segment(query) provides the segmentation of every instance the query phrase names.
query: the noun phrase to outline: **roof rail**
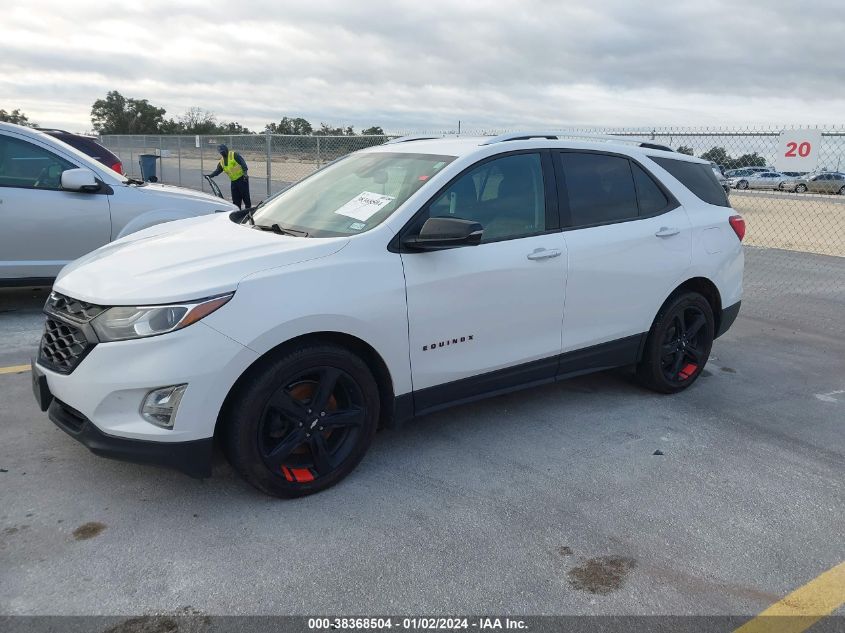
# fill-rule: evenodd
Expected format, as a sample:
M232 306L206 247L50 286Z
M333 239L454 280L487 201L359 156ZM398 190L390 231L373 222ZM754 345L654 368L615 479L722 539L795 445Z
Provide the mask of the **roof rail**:
M673 151L670 147L654 142L650 139L646 139L634 137L614 135L594 134L577 132L555 131L540 131L538 132L513 132L495 136L485 141L480 145L489 145L502 142L517 140L527 140L535 138L541 138L553 140L564 138L573 138L593 140L610 141L624 143L632 143L644 148L654 149L666 151Z
M384 144L394 144L414 141L425 140L431 140L443 138L441 136L419 135L408 135L388 140Z

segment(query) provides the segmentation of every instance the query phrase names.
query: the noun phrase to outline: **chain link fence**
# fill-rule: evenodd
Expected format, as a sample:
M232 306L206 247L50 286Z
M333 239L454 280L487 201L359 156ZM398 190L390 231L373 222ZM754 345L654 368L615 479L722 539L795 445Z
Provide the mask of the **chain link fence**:
M763 129L665 128L593 128L568 131L638 137L713 161L729 178L731 204L747 222L744 312L799 328L810 327L840 336L845 330L845 174L845 130L841 128L795 128L820 133L816 165L806 173L782 173L777 171L782 127ZM260 134L256 135L168 136L104 136L101 141L120 157L128 174L139 177L138 155L145 153L158 155L159 181L204 190L209 189L201 175L213 171L219 159L216 145L223 143L242 154L249 165L250 185L254 202L286 187L333 160L351 152L385 142L391 136L293 136ZM221 176L221 188L228 198L228 187ZM484 130L486 136L504 131Z
M309 136L255 134L251 135L214 135L192 136L166 135L103 135L100 141L121 159L126 175L141 178L139 155L157 155L157 177L159 182L207 191L209 187L202 175L213 171L221 158L217 148L220 143L242 155L249 167L250 189L255 202L283 189L318 169L323 165L349 153L385 142L390 136ZM225 175L220 177L220 189L229 198L229 187Z

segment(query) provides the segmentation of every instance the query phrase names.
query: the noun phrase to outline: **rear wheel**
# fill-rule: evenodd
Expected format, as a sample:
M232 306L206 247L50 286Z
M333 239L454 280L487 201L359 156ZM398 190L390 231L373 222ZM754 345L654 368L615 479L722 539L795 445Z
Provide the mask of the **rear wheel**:
M841 195L845 195L845 186L843 186L839 189L838 193Z
M275 496L289 498L310 494L326 489L341 480L360 462L373 439L379 416L379 396L377 384L364 362L346 349L330 345L310 345L281 355L265 364L254 380L244 386L227 409L224 443L229 461L247 481L262 491Z
M799 193L803 193L807 191L807 186L803 184L800 184L795 187L795 191Z
M674 393L687 388L697 379L708 360L715 332L714 319L711 307L705 298L697 293L690 292L681 294L670 300L658 315L648 336L642 360L637 368L637 376L644 386L662 393Z

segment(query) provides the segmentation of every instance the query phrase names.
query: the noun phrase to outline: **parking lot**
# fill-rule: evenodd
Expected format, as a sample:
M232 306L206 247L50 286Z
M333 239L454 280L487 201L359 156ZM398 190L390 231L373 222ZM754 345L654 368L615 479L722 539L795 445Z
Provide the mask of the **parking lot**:
M747 272L777 269L791 288L805 288L801 301L747 284L744 310L731 331L716 342L705 375L692 389L675 396L661 396L638 388L624 371L606 372L432 414L402 429L381 432L360 467L338 486L316 496L288 502L264 497L239 479L219 455L212 479L197 481L173 472L96 458L47 420L33 402L28 372L12 369L0 370L0 603L5 614L89 614L202 613L206 614L429 613L754 615L845 559L845 432L845 343L840 322L816 319L817 314L843 314L844 294L811 279L810 254L750 250ZM0 290L0 369L27 364L39 337L44 290ZM803 303L814 308L802 316L793 306Z

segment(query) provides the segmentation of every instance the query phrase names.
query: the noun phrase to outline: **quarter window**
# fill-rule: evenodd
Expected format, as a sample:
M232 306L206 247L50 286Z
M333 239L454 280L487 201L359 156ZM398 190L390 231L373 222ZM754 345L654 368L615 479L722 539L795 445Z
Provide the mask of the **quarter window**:
M452 182L443 193L433 200L429 207L428 217L452 217L479 222L484 229L482 242L487 242L526 236L544 232L548 228L546 222L545 194L540 154L535 153L511 155L485 162Z
M713 205L730 207L726 193L718 181L709 165L687 161L660 157L651 157L651 159L672 175L696 196L703 201Z
M34 144L18 139L0 135L0 186L57 190L61 188L61 175L64 170L75 168L73 164Z

